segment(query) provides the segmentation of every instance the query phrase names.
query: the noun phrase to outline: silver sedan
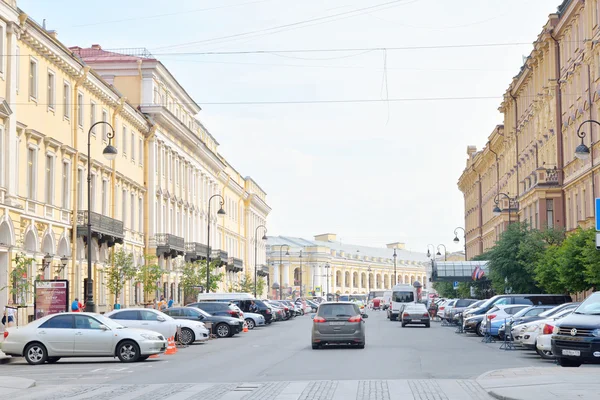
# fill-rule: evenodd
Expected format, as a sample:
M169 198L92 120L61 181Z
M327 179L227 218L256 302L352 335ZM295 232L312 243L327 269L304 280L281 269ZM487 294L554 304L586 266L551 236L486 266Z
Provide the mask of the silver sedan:
M46 316L21 327L13 327L7 328L4 334L4 341L0 343L0 348L5 354L13 356L23 356L29 364L34 365L57 362L61 357L117 357L123 362L132 362L144 360L155 354L163 353L167 347L167 341L163 335L147 330L126 328L114 321L101 315L93 313L61 313Z

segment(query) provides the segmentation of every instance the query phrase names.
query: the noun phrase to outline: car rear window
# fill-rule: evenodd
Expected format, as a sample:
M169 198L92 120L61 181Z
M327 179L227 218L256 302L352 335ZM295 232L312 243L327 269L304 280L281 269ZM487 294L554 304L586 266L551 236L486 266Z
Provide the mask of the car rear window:
M346 316L352 316L360 314L360 310L355 305L349 304L326 304L320 306L318 311L318 315L327 318L327 317Z
M474 300L466 299L461 299L456 302L455 307L466 307L474 303L475 302Z
M414 295L412 291L394 291L392 294L392 301L395 302L400 302L404 303L409 302L413 302L414 300Z

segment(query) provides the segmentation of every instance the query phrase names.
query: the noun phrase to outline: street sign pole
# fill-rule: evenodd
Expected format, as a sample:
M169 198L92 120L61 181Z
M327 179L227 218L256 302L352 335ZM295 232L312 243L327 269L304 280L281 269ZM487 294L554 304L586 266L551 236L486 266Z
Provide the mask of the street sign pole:
M599 213L600 207L600 198L596 198L595 201L595 217L596 237L596 249L600 251L600 217Z

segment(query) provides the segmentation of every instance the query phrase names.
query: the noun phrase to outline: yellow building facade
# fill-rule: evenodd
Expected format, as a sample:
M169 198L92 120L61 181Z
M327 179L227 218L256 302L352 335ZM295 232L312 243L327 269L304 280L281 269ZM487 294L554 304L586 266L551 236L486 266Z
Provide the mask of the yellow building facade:
M570 231L580 226L590 227L594 219L594 200L598 195L598 137L600 130L598 124L583 121L598 120L600 80L600 5L598 1L565 0L550 17L534 44L534 49L510 84L499 109L503 116L503 123L494 129L483 149L479 150L469 145L467 164L457 184L464 195L467 238L467 251L470 259L492 247L511 219L527 222L532 228L563 227ZM582 141L591 148L590 157L582 160L575 156L575 150L582 140L577 134L578 129L586 134ZM495 216L493 210L496 205L502 210L501 215Z
M54 32L47 31L16 7L16 1L2 0L0 6L0 183L0 307L10 303L27 304L19 313L21 321L32 317L34 297L31 293L20 299L10 291L10 274L16 255L22 253L34 260L23 278L33 283L36 279L68 279L70 283L69 297L84 302L83 280L87 277L87 174L91 171L91 206L94 298L99 312L108 311L116 301L124 306L145 303L142 286L127 282L118 300L107 290L105 269L109 266L111 253L122 248L133 255L135 267L145 263L147 254L156 255L164 272L158 293L182 302L179 281L183 262L206 258L208 224L211 224L211 257L222 257L229 281L238 281L238 275L251 265L248 243L253 239L247 228L253 215L264 225L270 209L266 203L266 194L250 177L242 177L218 152L218 142L196 118L200 108L161 63L152 57L104 52L99 46L86 49L65 47ZM217 193L232 204L227 215L234 215L234 220L218 217L219 198L213 199L209 216L208 199ZM118 149L118 155L112 162L104 158L101 151L110 143ZM91 158L87 157L88 135L91 125L102 121L90 133ZM110 141L111 125L114 129L114 138ZM44 257L53 259L48 265ZM265 249L261 242L262 259Z

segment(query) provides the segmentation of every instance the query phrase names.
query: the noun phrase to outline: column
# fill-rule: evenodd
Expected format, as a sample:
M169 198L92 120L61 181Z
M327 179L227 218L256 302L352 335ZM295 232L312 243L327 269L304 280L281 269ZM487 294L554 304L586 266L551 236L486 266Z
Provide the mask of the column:
M17 57L11 55L16 55L17 42L16 37L18 26L14 23L7 24L7 50L8 56L5 56L6 62L6 101L10 104L14 104L11 108L12 114L6 118L5 123L6 128L7 146L8 151L5 152L7 159L7 166L6 185L7 189L6 204L13 206L18 205L17 192L18 171L17 158L18 153L17 140L17 109L14 105L17 99L16 87L17 65ZM20 61L24 67L26 58ZM24 86L21 90L26 91L28 87ZM40 92L42 91L40 85Z
M282 266L281 266L283 270L282 284L289 286L287 287L291 286L290 283L290 263L286 264L284 259L284 261L282 261Z

